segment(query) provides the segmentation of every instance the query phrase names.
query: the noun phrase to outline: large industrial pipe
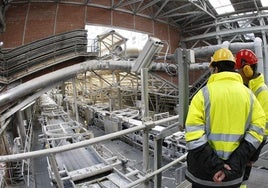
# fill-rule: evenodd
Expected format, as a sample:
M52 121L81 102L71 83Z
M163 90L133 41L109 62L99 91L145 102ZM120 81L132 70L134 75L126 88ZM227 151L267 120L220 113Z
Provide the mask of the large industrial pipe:
M90 60L92 61L87 61L82 63L67 67L50 73L33 79L29 81L19 85L3 93L1 93L0 98L0 106L1 106L15 100L20 97L30 94L37 91L38 90L48 86L52 84L67 80L73 77L77 74L81 72L84 72L88 70L104 70L111 69L109 70L117 69L121 69L130 70L131 66L131 63L126 61L124 62L106 61Z
M258 71L262 73L264 73L264 66L262 49L262 41L258 36L256 39L255 37L254 44L254 51L258 59Z
M249 49L254 50L254 43L256 42L242 43L231 43L227 41L226 41L222 43L223 44L207 46L203 47L195 48L193 49L195 53L195 57L197 58L204 57L211 57L215 51L219 49L220 48L227 48L231 50L234 54L240 50L241 49Z
M76 74L88 71L95 70L123 70L129 73L135 61L120 61L108 60L104 61L98 60L90 60L84 62L61 69L33 79L29 81L19 85L0 94L0 106L2 106L21 97L28 95L53 84L62 82L67 80L75 76ZM165 71L166 64L162 63L153 63L150 70L157 71Z

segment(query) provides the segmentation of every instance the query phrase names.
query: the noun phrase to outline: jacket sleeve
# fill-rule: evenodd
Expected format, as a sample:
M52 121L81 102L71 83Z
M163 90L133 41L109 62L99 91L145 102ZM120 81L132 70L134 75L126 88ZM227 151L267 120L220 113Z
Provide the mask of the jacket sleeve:
M264 133L266 121L266 119L264 111L260 104L254 95L252 94L251 96L253 101L253 105L252 109L251 116L248 127L246 127L246 130L244 138L247 142L251 143L255 148L256 149L259 147L264 138Z
M244 140L245 141L242 141L239 147L232 153L230 157L226 162L226 163L230 165L231 169L230 174L230 176L235 177L233 176L241 177L243 174L243 172L252 155L256 150L256 148L250 143Z
M250 161L256 162L258 159L261 151L265 144L266 140L267 139L264 139L260 146L258 148L254 153L250 159Z
M185 135L187 143L187 148L188 152L187 159L188 170L196 177L203 179L209 180L211 181L215 173L223 168L224 164L223 160L220 159L216 154L208 143L206 134L205 133L205 123L204 100L203 93L199 91L194 97L191 102L186 120L186 133Z
M212 180L214 175L217 171L222 170L224 167L224 161L219 158L212 149L208 143L205 144L197 148L188 151L187 160L188 169L195 177L199 177L199 178L208 180Z

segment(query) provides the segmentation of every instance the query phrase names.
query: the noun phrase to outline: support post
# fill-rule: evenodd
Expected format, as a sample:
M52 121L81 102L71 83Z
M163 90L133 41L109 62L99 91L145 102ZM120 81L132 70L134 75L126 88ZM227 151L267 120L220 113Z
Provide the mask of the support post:
M49 162L50 160L51 165L55 178L56 181L59 188L64 188L64 186L60 176L60 173L59 173L55 158L55 157L52 153L49 157Z
M75 81L75 78L72 79L73 91L73 97L74 103L75 113L76 121L79 122L78 108L77 105L77 93Z
M164 139L163 138L159 139L156 139L155 137L154 142L154 170L160 169L162 166L162 143ZM155 174L154 181L154 188L161 188L162 182L162 172L161 172L156 175Z
M24 148L26 139L26 131L24 125L22 111L20 111L20 110L16 112L16 117L17 125L19 133L22 143L22 148Z
M179 96L179 118L180 126L184 127L185 122L188 111L189 101L189 75L188 70L189 72L189 66L190 60L186 60L187 54L185 53L189 53L184 49L178 48L175 52L175 60L178 65L178 70Z
M143 123L149 120L149 111L148 92L148 68L142 68L141 71L141 78L142 96L142 121ZM149 170L149 129L147 128L145 128L143 132L143 172L147 174ZM144 185L146 188L150 186L149 185L148 181L146 181L145 180Z

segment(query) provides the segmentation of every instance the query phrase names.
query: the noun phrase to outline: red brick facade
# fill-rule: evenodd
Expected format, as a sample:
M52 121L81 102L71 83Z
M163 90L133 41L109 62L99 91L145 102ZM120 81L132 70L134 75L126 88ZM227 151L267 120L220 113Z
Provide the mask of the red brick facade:
M87 5L61 4L62 3L31 3L11 4L6 12L6 30L2 33L0 33L0 41L4 42L4 48L12 48L29 43L33 41L48 37L54 34L58 34L64 32L77 29L84 29L86 24L90 24L115 27L125 29L129 29L134 31L147 33L151 36L157 37L168 42L170 46L169 53L173 53L178 46L179 36L179 31L167 24L158 21L154 21L148 18L120 11L105 8L105 2L108 1L103 1L104 7L94 7ZM144 10L145 12L149 10Z

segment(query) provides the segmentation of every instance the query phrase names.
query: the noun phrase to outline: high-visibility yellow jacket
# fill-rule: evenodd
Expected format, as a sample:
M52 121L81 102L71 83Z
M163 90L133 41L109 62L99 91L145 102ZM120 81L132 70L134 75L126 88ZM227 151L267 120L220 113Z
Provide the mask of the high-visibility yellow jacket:
M259 76L255 78L250 80L249 83L249 87L253 92L261 105L266 115L266 124L265 135L268 136L268 88L264 81L264 78L262 74L259 75Z
M243 170L250 158L252 154L259 146L263 139L265 123L265 114L261 106L250 89L243 85L242 77L237 73L233 72L223 72L212 74L208 81L207 85L199 91L193 98L191 102L186 120L186 138L188 151L187 162L188 167L186 173L186 178L192 182L205 186L226 186L230 187L239 185L242 181L243 174ZM229 164L232 169L221 184L213 182L212 178L217 171L222 170L225 163Z

